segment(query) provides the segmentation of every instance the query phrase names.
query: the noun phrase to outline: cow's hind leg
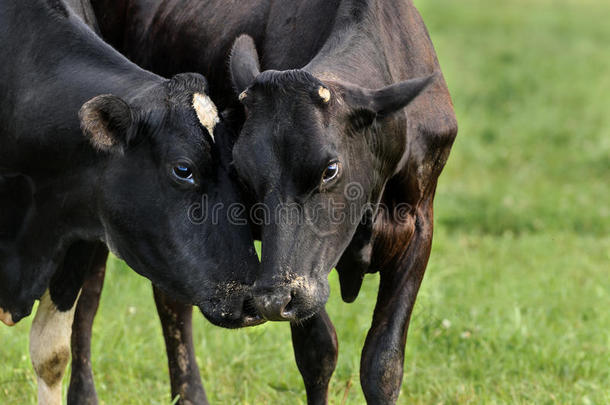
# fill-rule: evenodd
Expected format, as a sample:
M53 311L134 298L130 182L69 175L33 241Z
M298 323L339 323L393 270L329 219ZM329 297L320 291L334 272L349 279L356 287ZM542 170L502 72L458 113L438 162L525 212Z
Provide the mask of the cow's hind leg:
M174 300L153 286L154 297L162 328L165 341L169 368L172 398L180 397L177 404L182 405L203 405L208 403L201 379L195 355L192 337L192 306Z
M322 311L313 317L301 323L292 323L291 328L293 345L296 362L304 381L307 395L307 401L309 405L322 405L327 403L328 390L329 382L337 364L338 344L335 329L326 311Z
M98 307L104 281L108 253L107 248L102 244L90 247L88 253L83 251L88 257L88 275L83 284L81 294L76 309L72 326L71 348L72 352L71 373L67 399L67 404L84 405L94 405L98 403L91 363L91 335L93 323Z
M50 405L61 404L61 389L63 376L70 357L70 339L74 310L74 306L66 311L60 311L54 303L48 289L41 299L30 332L30 356L37 377L38 389L38 404Z
M432 239L432 211L431 206L426 209L421 208L418 215L413 222L414 226L412 239L406 251L393 264L381 269L380 286L372 323L365 342L361 360L361 383L368 404L393 404L397 401L402 381L405 345L410 318L415 301L424 273L429 256Z

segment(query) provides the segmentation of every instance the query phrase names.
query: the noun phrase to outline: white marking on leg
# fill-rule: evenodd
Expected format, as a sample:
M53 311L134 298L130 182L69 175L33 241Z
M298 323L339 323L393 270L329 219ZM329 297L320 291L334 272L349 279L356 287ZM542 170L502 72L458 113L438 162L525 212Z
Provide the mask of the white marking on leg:
M65 312L60 312L53 303L48 290L47 290L41 299L30 332L30 357L37 376L38 390L38 405L61 405L61 384L66 367L70 358L70 342L74 312L78 298L72 308Z

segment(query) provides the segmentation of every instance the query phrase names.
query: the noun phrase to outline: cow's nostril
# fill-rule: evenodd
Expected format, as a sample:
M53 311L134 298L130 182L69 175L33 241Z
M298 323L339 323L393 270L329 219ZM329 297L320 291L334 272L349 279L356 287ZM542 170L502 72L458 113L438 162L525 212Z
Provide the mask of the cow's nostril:
M257 310L253 298L246 298L243 303L242 314L243 322L243 326L253 326L258 325L265 322L265 320L259 314Z
M291 319L293 318L295 313L294 304L294 297L291 293L290 300L286 305L282 311L282 317L287 319Z
M293 314L293 307L291 304L292 298L291 294L275 293L277 294L270 294L259 296L255 298L255 304L258 311L265 319L273 321L287 321L292 320Z

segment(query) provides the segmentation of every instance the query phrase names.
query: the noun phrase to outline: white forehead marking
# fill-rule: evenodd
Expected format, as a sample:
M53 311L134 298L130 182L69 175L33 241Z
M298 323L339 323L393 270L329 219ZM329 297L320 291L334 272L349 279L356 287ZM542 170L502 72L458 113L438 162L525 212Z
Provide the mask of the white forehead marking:
M327 88L320 86L318 90L318 93L324 103L328 103L329 102L331 98L331 94L329 90Z
M213 141L215 141L214 136L214 129L219 120L217 108L215 105L207 95L199 93L195 93L193 97L193 106L196 112L198 118L200 122L207 130L212 138Z

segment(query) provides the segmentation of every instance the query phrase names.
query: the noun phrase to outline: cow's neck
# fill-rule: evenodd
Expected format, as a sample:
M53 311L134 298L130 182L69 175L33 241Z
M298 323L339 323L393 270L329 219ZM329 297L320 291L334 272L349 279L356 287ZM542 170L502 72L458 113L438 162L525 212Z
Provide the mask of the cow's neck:
M60 175L51 175L47 176L35 174L31 176L35 185L34 205L36 216L31 222L32 226L44 229L44 222L60 224L62 234L66 234L69 239L87 240L91 241L98 240L102 237L103 231L97 210L97 202L102 192L102 179L105 168L105 160L93 160L88 165L84 165L72 172L65 172Z
M78 240L96 241L103 238L103 229L97 210L97 202L101 193L100 186L100 167L90 166L68 175L43 177L34 176L35 190L32 206L20 232L15 241L16 253L34 260L39 259L46 261L63 256L63 251L72 243ZM37 252L35 256L27 252Z
M377 88L411 78L431 74L439 65L426 29L419 14L410 0L393 1L373 0L343 0L338 9L332 32L319 52L304 69L323 79L347 81L368 88Z
M73 14L66 16L46 9L34 0L23 0L39 7L19 7L7 14L13 22L6 28L14 38L18 38L24 45L17 47L7 47L7 60L27 60L27 70L31 74L24 74L21 67L14 64L0 64L0 73L5 83L11 83L16 91L3 93L0 99L0 104L11 107L2 110L5 122L14 122L16 137L0 137L0 158L5 169L29 174L35 171L59 172L72 170L96 158L96 152L88 143L82 133L77 113L84 103L94 97L103 94L113 94L129 102L144 90L160 83L163 79L136 66L102 41ZM22 24L21 21L31 21L38 29L32 30L30 24Z
M337 10L333 28L323 47L304 69L322 80L344 81L370 88L381 87L392 80L387 71L387 61L379 28L387 23L385 14L380 12L377 0L343 0ZM391 2L385 2L384 7L392 7Z

